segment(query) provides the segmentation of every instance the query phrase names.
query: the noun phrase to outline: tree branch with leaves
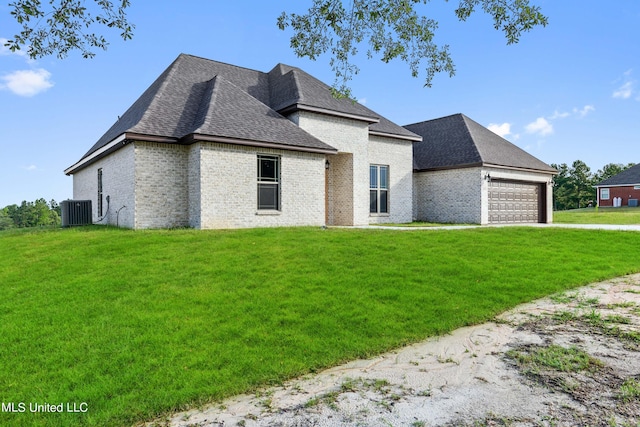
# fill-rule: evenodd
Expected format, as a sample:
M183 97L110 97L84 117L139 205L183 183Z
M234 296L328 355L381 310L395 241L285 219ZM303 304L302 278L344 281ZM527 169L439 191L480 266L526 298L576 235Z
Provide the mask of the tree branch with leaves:
M100 26L120 31L120 36L124 40L132 39L134 26L127 19L126 10L130 4L129 0L112 1L106 0L95 0L88 2L81 0L51 0L44 6L40 0L17 0L10 3L11 13L16 22L22 26L21 31L5 44L10 50L15 51L25 49L30 58L35 59L47 56L55 55L59 58L67 57L70 51L79 50L84 58L90 58L95 56L94 49L98 48L106 50L108 43L104 35L93 32L95 28Z
M292 29L291 46L298 57L306 57L313 60L326 53L330 53L330 64L335 74L334 90L337 95L351 96L349 81L360 71L352 59L365 44L368 59L377 56L386 63L396 59L406 62L413 77L419 77L422 61L426 62L425 73L425 86L431 86L435 74L442 73L455 74L455 67L447 45L439 45L433 40L439 23L435 20L419 14L416 8L421 4L427 4L430 0L312 0L312 5L305 14L282 13L276 22L281 30ZM529 0L460 0L455 13L459 20L465 21L479 8L493 18L494 28L504 33L508 44L517 43L522 34L538 26L546 26L548 22L538 6L529 5Z

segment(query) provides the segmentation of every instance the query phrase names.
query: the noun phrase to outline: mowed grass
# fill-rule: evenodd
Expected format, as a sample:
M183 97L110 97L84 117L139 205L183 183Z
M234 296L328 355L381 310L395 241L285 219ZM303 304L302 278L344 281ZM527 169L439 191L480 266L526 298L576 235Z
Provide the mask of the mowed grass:
M0 425L94 426L131 425L166 413L245 392L357 358L369 356L466 325L480 323L517 304L594 281L640 271L640 233L628 232L516 227L418 231L293 228L216 231L173 230L135 231L93 227L51 231L0 234L0 402L26 403L25 413L0 412ZM29 404L76 404L87 403L85 413L30 413Z
M562 211L554 211L553 216L554 222L558 223L579 224L610 224L625 225L640 224L640 207L625 207L615 208L611 207L587 208Z

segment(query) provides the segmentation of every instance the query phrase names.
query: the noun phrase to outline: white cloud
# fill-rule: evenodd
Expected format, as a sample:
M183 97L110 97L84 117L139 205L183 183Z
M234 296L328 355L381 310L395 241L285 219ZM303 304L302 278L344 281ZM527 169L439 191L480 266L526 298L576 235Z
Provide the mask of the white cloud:
M589 112L595 111L595 107L592 105L586 105L580 110L579 110L576 108L573 109L573 112L581 117L585 117Z
M37 170L37 166L32 164L27 166L26 167L25 165L24 170L29 171L33 171Z
M561 112L557 110L555 110L553 115L548 118L551 120L562 119L567 117L571 115L571 113L567 112Z
M497 124L493 123L489 124L487 128L498 135L504 138L509 135L511 134L511 124L506 122L501 124Z
M621 86L616 90L614 92L612 96L615 98L626 99L630 98L632 96L634 89L634 83L630 81L627 81Z
M367 98L362 98L357 101L360 104L365 105L367 102Z
M525 126L526 133L537 134L544 136L549 135L553 133L553 127L544 117L539 117L533 122Z
M637 82L631 77L632 71L631 69L624 73L622 78L617 80L618 81L622 80L622 85L617 89L613 93L611 97L621 99L627 99L631 97L636 91L635 87Z
M52 87L53 83L50 81L51 75L47 70L41 69L37 69L33 70L20 70L0 77L0 89L4 89L9 90L15 94L21 96L30 97L42 92Z

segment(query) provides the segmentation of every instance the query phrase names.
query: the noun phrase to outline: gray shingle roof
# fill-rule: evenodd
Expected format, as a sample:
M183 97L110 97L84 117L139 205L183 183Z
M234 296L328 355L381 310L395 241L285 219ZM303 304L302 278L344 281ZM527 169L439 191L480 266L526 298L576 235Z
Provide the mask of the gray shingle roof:
M389 121L363 106L345 99L337 99L332 96L329 86L297 68L279 64L267 73L235 66L189 55L181 54L90 149L78 163L108 145L123 134L135 134L139 136L158 137L168 142L184 143L200 138L228 138L251 142L275 144L292 149L331 152L336 152L335 148L310 135L282 115L297 109L310 109L326 113L352 117L371 123L371 132L377 131L407 139L420 139L416 135Z
M414 170L432 170L487 165L491 165L540 171L550 173L558 173L555 169L474 121L462 114L457 114L427 121L404 126L409 130L423 137L423 142L414 143Z
M271 89L271 106L277 111L286 111L290 109L300 109L311 108L349 117L357 117L372 124L369 128L371 132L386 134L411 140L421 140L417 135L383 117L365 106L347 99L339 99L332 96L331 87L298 68L282 64L278 64L269 74Z
M623 171L618 174L603 181L597 184L596 186L609 186L632 185L640 185L640 163L632 167Z

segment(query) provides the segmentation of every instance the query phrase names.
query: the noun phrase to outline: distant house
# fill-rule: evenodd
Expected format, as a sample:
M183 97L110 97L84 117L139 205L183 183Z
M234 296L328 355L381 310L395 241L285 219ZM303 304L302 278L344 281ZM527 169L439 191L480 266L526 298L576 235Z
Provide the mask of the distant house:
M209 228L316 225L360 225L389 222L399 223L412 221L412 144L420 137L358 103L333 97L329 87L298 68L278 64L269 72L256 71L193 56L181 54L99 140L65 173L73 176L73 199L92 200L93 220L136 228L182 227Z
M423 141L414 143L414 217L422 221L450 223L473 223L486 224L509 223L546 223L552 221L552 178L558 171L462 114L454 115L404 126L405 128L421 136Z
M638 201L640 198L640 163L626 170L595 185L597 194L597 200L598 206L607 207L613 206L614 198L621 198L621 206L638 206Z
M64 171L73 177L73 199L91 201L93 222L135 228L193 227L202 229L282 226L357 225L410 222L414 219L442 222L495 223L508 222L551 222L551 177L557 171L462 115L457 115L401 127L357 102L333 97L330 87L298 68L279 64L267 73L188 55L181 54L110 128L77 162Z

